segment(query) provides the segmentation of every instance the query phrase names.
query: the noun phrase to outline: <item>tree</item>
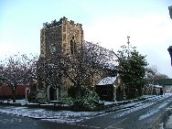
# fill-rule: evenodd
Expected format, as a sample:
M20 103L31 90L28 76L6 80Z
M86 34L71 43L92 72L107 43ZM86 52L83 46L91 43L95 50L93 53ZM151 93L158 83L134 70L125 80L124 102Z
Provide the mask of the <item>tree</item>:
M100 79L100 76L106 76L109 69L112 70L110 67L109 62L113 59L112 56L113 56L111 52L108 50L101 47L97 44L94 44L86 42L84 45L83 49L77 49L77 50L73 56L69 55L64 57L63 60L64 61L62 67L64 75L73 83L73 86L77 88L77 96L80 96L81 86L89 86L95 84L98 79ZM98 77L97 78L97 79L94 78Z
M159 73L157 69L155 68L157 67L147 67L146 69L146 73L145 78L147 82L147 83L152 84L153 84L159 80L165 79L169 79L169 77L167 75Z
M145 67L147 64L146 59L145 61L145 56L143 56L137 51L135 47L132 47L130 48L126 46L122 46L121 48L116 55L117 55L118 59L117 60L119 64L117 68L119 75L125 87L126 95L128 99L137 97L142 95L142 89L144 85Z
M16 89L19 84L31 84L36 77L36 62L37 58L35 57L34 56L31 60L27 55L14 55L4 60L1 64L0 77L3 78L3 83L7 84L11 89L12 90L12 94L13 102L15 102L16 94Z
M61 85L64 85L62 81L64 78L69 80L70 82L69 86L75 87L76 91L76 97L81 97L81 91L82 87L86 87L91 86L96 83L99 78L104 76L109 73L113 71L115 71L113 66L111 63L109 66L109 62L114 59L112 58L113 54L112 52L99 46L98 44L93 44L88 42L84 42L82 46L76 45L72 50L74 51L70 52L70 51L64 54L60 53L53 53L52 52L51 59L47 60L42 58L39 69L40 73L41 71L44 72L40 75L45 79L42 80L46 80L46 84L49 85L60 88ZM54 80L59 80L57 81L52 81ZM56 77L56 79L53 78ZM51 84L48 83L51 82Z

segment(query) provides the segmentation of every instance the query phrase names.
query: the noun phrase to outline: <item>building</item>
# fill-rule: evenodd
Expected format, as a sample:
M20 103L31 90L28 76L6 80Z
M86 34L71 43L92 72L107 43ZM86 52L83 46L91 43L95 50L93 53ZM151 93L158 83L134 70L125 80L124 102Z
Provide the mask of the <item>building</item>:
M116 100L116 89L118 85L117 78L118 77L106 77L104 78L97 83L99 84L96 84L96 91L99 96L101 100L112 101Z
M15 94L16 99L25 99L23 98L28 99L28 96L30 92L30 86L28 85L17 85L16 89ZM7 86L9 85L3 84L1 85L0 86L0 99L12 99L13 97L13 95L11 87Z
M165 89L166 88L160 85L156 85L158 84L154 85L156 84L148 84L144 86L143 90L143 94L146 95L162 95Z
M74 22L75 21L70 20L69 22L65 16L58 21L55 20L50 23L44 23L42 28L40 32L40 60L43 59L43 62L47 62L45 63L50 65L47 67L54 67L53 66L54 64L59 65L57 64L63 62L60 58L61 55L71 55L75 54L76 50L77 49L81 49L83 41L83 32L82 25ZM49 84L46 80L47 76L44 76L44 73L41 72L45 70L45 68L40 70L42 75L41 84L39 85L41 85L40 89L44 89L45 90L41 93L47 92L45 93L47 94L43 95L48 100L57 100L62 97L67 95L67 90L71 84L70 85L71 82L66 78L61 77L56 74L60 73L60 70L54 71L56 73L49 73L49 75L52 74L52 78L49 82ZM62 85L60 85L54 86L50 85L51 81L59 81L58 83ZM49 69L51 72L50 68Z
M84 47L86 47L84 40L84 35L82 27L82 25L71 20L69 21L65 16L58 21L55 20L50 23L44 23L42 28L40 32L40 52L39 65L44 66L46 65L46 67L38 69L39 78L38 79L39 86L38 91L38 97L36 98L44 98L48 101L54 100L58 100L61 98L68 96L68 90L72 84L71 80L68 79L70 78L65 77L60 74L61 73L60 69L57 68L61 63L64 63L64 59L60 58L63 56L70 55L71 57L75 57L78 50L84 50ZM98 80L105 76L101 76L106 72L103 71L108 71L109 73L109 69L103 70L105 69L99 68L100 74L90 76L89 80L88 78L88 83L90 80L95 83L91 85L96 84ZM53 85L50 83L54 81L55 82L59 81L57 85ZM52 75L48 79L46 74L48 70L48 76ZM57 70L53 70L54 66L55 68L56 66ZM90 68L93 69L95 68Z
M83 33L82 24L74 23L74 21L70 20L69 22L66 17L62 17L58 22L55 20L50 23L45 23L43 24L43 28L41 29L40 40L41 45L40 52L40 56L45 58L49 60L51 60L52 56L52 54L56 54L56 56L61 53L69 53L74 54L76 47L77 46L81 46L84 40Z
M161 80L156 80L155 79L154 84L158 85L163 86L163 93L172 93L172 79L159 79Z

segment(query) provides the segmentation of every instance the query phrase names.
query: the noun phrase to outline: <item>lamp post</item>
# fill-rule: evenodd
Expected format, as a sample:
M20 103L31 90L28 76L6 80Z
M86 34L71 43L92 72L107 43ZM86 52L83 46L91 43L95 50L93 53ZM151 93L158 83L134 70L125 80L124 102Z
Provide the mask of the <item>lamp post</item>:
M170 55L171 59L171 66L172 64L172 46L169 46L168 51ZM170 17L172 20L172 6L169 6L168 8L169 10Z
M170 53L171 61L171 66L172 64L172 47L171 45L168 49L169 55Z
M172 20L172 6L169 6L168 8L169 10L170 17Z

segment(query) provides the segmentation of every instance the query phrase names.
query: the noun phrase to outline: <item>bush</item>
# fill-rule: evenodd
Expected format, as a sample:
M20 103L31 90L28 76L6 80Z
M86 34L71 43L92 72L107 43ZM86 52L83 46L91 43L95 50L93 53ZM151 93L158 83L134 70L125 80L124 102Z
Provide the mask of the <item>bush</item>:
M35 102L36 100L36 94L31 92L28 96L28 98L27 98L29 102Z
M65 104L72 105L74 104L74 101L72 97L67 97L69 98L63 98L62 97L61 102Z
M44 92L44 90L39 90L39 91L36 95L36 99L35 97L36 101L36 102L41 103L46 103L47 102L46 95Z
M81 87L81 97L77 97L76 94L76 87L72 87L72 90L70 91L74 91L70 93L73 93L68 95L73 95L70 97L73 97L73 102L75 111L76 110L95 110L97 108L99 101L99 97L96 92L87 88L83 87Z

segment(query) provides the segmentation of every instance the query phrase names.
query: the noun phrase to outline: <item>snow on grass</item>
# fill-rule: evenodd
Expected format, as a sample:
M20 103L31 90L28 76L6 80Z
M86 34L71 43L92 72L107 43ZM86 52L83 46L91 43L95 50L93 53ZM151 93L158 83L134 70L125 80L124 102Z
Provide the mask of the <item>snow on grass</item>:
M28 104L29 103L26 99L22 99L20 100L16 100L15 104L16 103L20 103L22 106Z
M101 101L103 100L99 101L100 104L104 104L105 106L110 105L118 104L117 103L117 101Z
M80 122L85 119L40 119L43 120L51 122L62 123L64 123L71 124Z
M19 104L23 106L24 105L28 104L29 102L25 99L16 100L16 102L12 102L14 101L10 99L11 100L0 100L1 103L12 104Z
M29 117L31 118L45 120L58 122L62 123L60 122L66 123L79 122L85 119L89 119L92 115L93 116L97 114L97 112L81 112L65 111L54 111L42 109L33 109L25 107L13 107L15 106L9 107L4 107L2 106L0 110L1 113L12 114L19 116Z

